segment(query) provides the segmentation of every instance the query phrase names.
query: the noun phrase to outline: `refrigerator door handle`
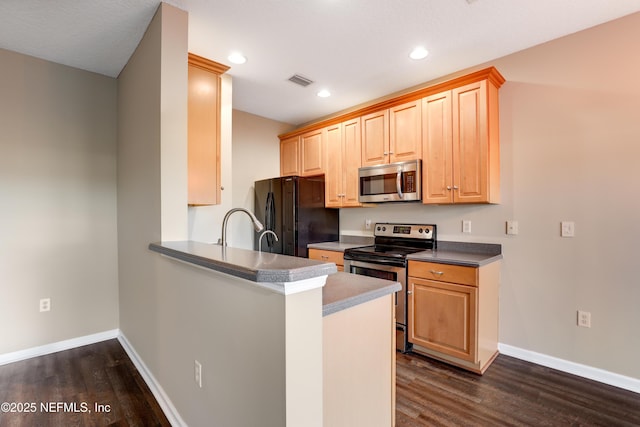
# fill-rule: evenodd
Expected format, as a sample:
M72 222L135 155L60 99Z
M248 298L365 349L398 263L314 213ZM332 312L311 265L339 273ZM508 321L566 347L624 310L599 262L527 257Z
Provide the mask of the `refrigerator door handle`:
M269 192L267 196L267 201L265 211L265 222L266 230L275 231L275 209L274 196L272 192ZM274 244L274 240L272 235L268 234L266 237L267 241L267 245L270 249Z

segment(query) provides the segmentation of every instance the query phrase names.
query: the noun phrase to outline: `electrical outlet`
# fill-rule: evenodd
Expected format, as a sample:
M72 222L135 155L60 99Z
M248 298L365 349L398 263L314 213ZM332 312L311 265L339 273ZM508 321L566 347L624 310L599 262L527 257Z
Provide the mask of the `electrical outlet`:
M462 229L463 233L471 233L471 221L469 220L463 220Z
M202 388L202 366L200 362L196 360L194 362L194 379L197 385L201 388Z
M517 235L519 230L518 229L518 221L512 220L510 220L506 222L506 234L509 235Z
M578 326L590 328L591 326L591 313L586 311L578 310L577 315L577 322Z
M365 222L365 228L366 230L370 230L371 229L371 225L372 223L371 219L366 219Z
M42 312L46 312L50 311L51 307L51 302L50 298L44 298L39 300L39 311Z

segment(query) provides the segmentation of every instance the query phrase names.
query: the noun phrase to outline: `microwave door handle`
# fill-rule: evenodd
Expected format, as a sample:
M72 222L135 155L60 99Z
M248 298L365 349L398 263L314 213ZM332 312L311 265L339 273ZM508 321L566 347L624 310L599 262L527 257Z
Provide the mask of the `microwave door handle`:
M402 191L401 183L402 173L402 169L399 169L397 173L396 180L396 187L398 196L402 199L404 196L403 192Z

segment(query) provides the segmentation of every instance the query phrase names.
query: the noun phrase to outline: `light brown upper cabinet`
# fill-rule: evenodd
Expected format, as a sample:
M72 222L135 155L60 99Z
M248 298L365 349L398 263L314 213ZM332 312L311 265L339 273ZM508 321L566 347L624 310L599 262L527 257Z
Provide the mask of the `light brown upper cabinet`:
M362 135L362 166L368 166L389 163L389 112L387 108L385 110L374 112L361 117Z
M325 192L325 206L337 208L362 206L358 201L358 169L360 165L361 141L360 118L350 120L326 127L326 131Z
M498 88L489 80L482 80L427 97L423 99L423 203L431 204L446 203L499 203L499 157Z
M189 53L188 58L188 205L212 205L221 203L220 156L220 99L221 75L230 68L193 54Z
M346 180L341 190L338 178L327 178L328 184L334 186L326 196L331 206L343 207L353 189L354 201L347 206L356 206L358 167L422 159L422 199L425 204L476 203L498 203L500 180L498 89L506 80L493 66L457 78L424 87L314 123L281 135L281 169L297 160L296 170L301 174L326 174L336 177L341 168ZM351 151L347 154L337 149L339 138L343 144L347 134L346 123L359 118L361 148L359 156ZM349 147L355 147L356 125L352 124L348 131L352 138ZM298 153L285 156L284 144L291 144L290 153ZM345 194L342 205L337 201L340 194ZM323 149L326 156L319 157ZM360 165L353 158L358 156ZM317 162L323 158L324 165Z
M389 143L390 147L390 163L404 161L419 159L422 157L421 126L421 101L418 100L393 107L389 109L390 133Z
M300 161L300 176L310 176L322 174L324 173L324 157L326 130L323 128L304 133L300 137L299 143Z
M319 175L324 173L324 160L326 140L326 130L323 128L310 131L298 136L289 137L280 141L280 176L287 176L298 175L301 176L310 176Z
M298 135L293 137L287 138L280 141L280 176L292 176L299 175L299 139Z
M421 158L422 147L421 138L421 104L419 100L406 103L362 116L362 166L368 166L417 159Z

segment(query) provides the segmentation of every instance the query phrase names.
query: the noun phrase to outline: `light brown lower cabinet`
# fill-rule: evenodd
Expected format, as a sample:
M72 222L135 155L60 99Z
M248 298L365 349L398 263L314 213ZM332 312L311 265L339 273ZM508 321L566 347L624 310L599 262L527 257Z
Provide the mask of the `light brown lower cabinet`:
M498 354L498 295L500 276L500 261L478 267L460 266L410 260L408 270L408 295L409 339L415 351L481 374L485 371Z
M309 248L308 255L309 259L313 259L328 262L332 262L336 264L338 271L344 271L344 267L343 252L336 251L324 250Z
M351 427L356 426L379 427L390 427L395 425L395 386L396 368L394 295L390 294L323 317L323 425L327 427Z

